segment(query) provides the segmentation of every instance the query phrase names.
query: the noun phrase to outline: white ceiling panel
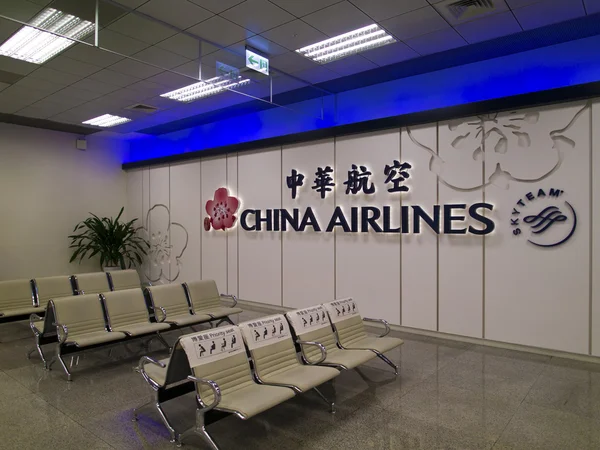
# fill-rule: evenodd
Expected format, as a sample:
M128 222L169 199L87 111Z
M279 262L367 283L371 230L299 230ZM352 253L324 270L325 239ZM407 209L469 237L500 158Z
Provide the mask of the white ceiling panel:
M199 37L215 43L216 45L227 46L246 39L254 35L254 33L219 16L213 16L213 17L190 28L187 31Z
M14 86L25 88L31 88L40 90L45 92L49 94L53 93L61 89L66 85L57 83L40 78L30 77L24 77L16 83L15 82Z
M303 20L315 28L329 36L335 36L341 34L372 24L373 20L353 5L346 1L333 5L313 13L304 17Z
M143 18L134 14L130 13L121 18L109 25L109 29L139 40L149 44L154 44L176 34L174 30L149 19Z
M111 110L124 108L134 103L138 103L145 99L145 97L139 97L133 102L129 99L122 96L115 92L98 98L88 103L89 106L94 107L96 106L101 107L108 111Z
M426 0L349 0L352 3L376 21L380 21L421 8L429 5Z
M297 17L301 17L339 2L341 1L339 0L269 0L273 3L276 4Z
M20 25L5 19L0 19L0 42L3 42L20 29Z
M505 0L495 0L492 2L493 8L487 9L486 12L476 15L467 15L456 17L448 8L448 3L454 3L453 0L447 0L443 2L436 4L435 7L438 11L451 25L455 25L473 20L478 20L484 17L503 12L508 11L509 7L505 2Z
M106 67L120 61L123 57L103 50L98 48L83 44L76 44L61 54L62 55L75 60L86 62L99 67ZM100 41L100 46L104 48L103 41ZM131 39L122 35L118 35L125 39ZM104 30L101 32L110 32L110 30ZM148 44L144 44L145 47ZM105 47L111 49L111 47Z
M104 29L99 31L99 46L106 49L125 55L130 56L150 46L149 44L138 39L136 39L116 31L109 29ZM107 53L118 60L122 59L121 57ZM90 42L94 42L92 38Z
M26 75L30 73L36 69L40 67L39 65L20 60L15 59L0 55L0 70L15 73L22 75Z
M318 65L312 61L294 52L288 52L288 53L276 56L271 58L270 62L271 66L276 68L284 72L291 73L316 67Z
M12 85L6 83L0 82L0 91L1 91L7 88Z
M206 55L202 57L202 62L203 66L210 66L215 67L217 62L225 63L234 67L241 68L245 67L245 53L236 53L226 50L219 50L219 51ZM271 57L271 63L273 60Z
M600 0L584 0L585 7L588 14L594 14L600 12Z
M349 75L360 72L361 72L379 67L378 65L359 54L357 54L326 64L327 68L343 76Z
M404 40L451 27L433 7L427 5L427 7L406 13L381 22L381 26L400 40Z
M12 1L10 0L2 0L0 3L0 14L12 18L25 22L27 22L42 10L44 6L25 0Z
M561 22L580 17L585 15L583 4L580 0L546 0L539 3L532 4L521 8L515 9L514 13L523 29L528 30L555 23Z
M328 36L301 20L295 20L261 34L266 38L290 50L295 50L314 43L327 39Z
M159 95L165 92L164 86L146 80L142 80L129 86L125 89L116 92L124 96L135 99L138 98L143 97L147 98Z
M309 83L315 84L331 80L339 77L340 75L328 69L324 66L315 67L293 73L293 75Z
M172 69L176 73L190 77L198 78L199 74L199 61L195 60L182 65ZM211 78L204 73L204 69L210 68L212 76L214 76L215 70L215 66L210 66L203 64L203 74L203 78Z
M458 25L455 28L460 34L464 38L470 43L475 43L504 36L522 31L521 27L511 12L508 12L487 16L481 19Z
M273 42L260 35L256 35L244 41L240 42L228 47L229 49L234 51L239 54L245 54L245 47L248 46L267 56L274 56L279 54L288 53L288 49Z
M169 69L183 64L189 61L187 58L160 48L153 46L142 51L134 55L133 57L144 62L158 66L164 69Z
M415 51L402 42L397 42L361 53L362 56L380 66L388 65L415 58L419 56Z
M180 33L160 42L155 46L162 49L184 57L190 59L196 59L200 54L200 40ZM217 50L219 48L203 42L202 49L206 54Z
M150 77L159 73L163 71L162 69L151 66L140 62L129 59L124 60L119 62L112 66L111 65L111 70L115 71L136 77L144 79Z
M57 104L66 109L75 107L89 102L89 100L85 100L80 98L77 98L67 94L62 91L60 91L47 97L43 100L53 103Z
M28 78L43 79L54 83L61 84L65 86L77 82L84 77L80 75L76 75L53 69L45 66L41 66L30 74Z
M116 2L121 4L127 7L134 9L142 5L148 1L149 0L115 0Z
M542 1L543 0L505 0L509 7L513 9L517 8Z
M138 11L175 26L181 29L185 29L200 22L205 20L214 15L212 12L186 0L151 0L138 8Z
M202 7L216 14L220 13L243 2L245 0L188 0L193 3Z
M52 2L54 0L28 0L32 3L34 3L41 6L45 6Z
M405 42L411 48L421 55L431 54L440 52L463 46L467 44L465 40L453 29L446 29L410 39Z
M185 86L192 84L196 81L185 76L166 71L161 73L147 79L147 81L159 84L163 86L168 90L176 89Z
M102 96L102 94L78 88L71 86L69 86L58 92L59 96L71 97L86 101L92 100Z
M36 118L46 119L69 109L71 109L67 106L58 104L50 101L43 100L35 103L18 111L17 110L17 115Z
M31 104L44 98L48 95L46 92L30 88L18 87L13 85L0 92L0 108L7 104L7 109L14 109L15 111ZM12 111L7 111L3 108L2 112L14 112Z
M86 77L102 69L103 68L87 63L69 58L63 55L59 55L48 62L43 66L84 77Z
M104 69L90 76L89 79L102 82L111 85L118 87L125 87L136 82L141 80L139 78L129 75L124 74L108 69Z
M284 23L294 20L296 18L286 11L267 0L248 0L223 12L221 16L253 32L258 33L274 28Z

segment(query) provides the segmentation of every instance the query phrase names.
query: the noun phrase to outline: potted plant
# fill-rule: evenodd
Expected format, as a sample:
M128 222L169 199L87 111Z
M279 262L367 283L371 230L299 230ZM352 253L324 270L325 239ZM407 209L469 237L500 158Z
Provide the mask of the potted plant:
M88 218L77 224L69 238L71 240L69 248L74 249L70 262L75 261L78 257L80 263L85 257L91 258L99 254L100 264L103 270L125 269L136 264L140 265L149 248L148 242L137 234L142 227L135 227L136 218L126 223L119 221L124 210L124 206L115 219L105 217L101 218L93 214Z

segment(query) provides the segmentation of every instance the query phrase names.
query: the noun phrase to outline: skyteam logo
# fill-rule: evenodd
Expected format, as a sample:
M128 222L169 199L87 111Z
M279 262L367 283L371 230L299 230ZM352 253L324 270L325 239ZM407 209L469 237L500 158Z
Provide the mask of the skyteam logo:
M535 192L529 192L522 198L518 200L512 211L510 220L514 237L526 237L528 242L534 246L547 248L554 247L564 244L574 235L577 225L577 213L567 198L564 190L552 188L548 190L540 189Z

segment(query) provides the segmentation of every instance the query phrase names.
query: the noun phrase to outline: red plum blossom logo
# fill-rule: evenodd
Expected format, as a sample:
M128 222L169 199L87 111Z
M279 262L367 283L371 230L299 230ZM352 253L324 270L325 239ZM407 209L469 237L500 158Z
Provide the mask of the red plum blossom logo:
M223 187L216 190L214 196L214 200L208 200L205 208L210 217L205 218L204 224L205 230L209 230L211 226L216 230L225 230L233 227L237 219L235 215L239 206L239 202L237 198L229 195L228 189Z

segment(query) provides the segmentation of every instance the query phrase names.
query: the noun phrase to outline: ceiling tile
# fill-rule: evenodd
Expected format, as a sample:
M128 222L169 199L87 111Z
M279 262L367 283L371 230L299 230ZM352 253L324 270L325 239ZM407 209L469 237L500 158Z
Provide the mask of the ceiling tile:
M26 76L13 85L24 88L32 88L40 90L50 94L62 89L66 85L52 82L44 79Z
M147 97L158 95L164 93L164 86L146 80L142 80L127 87L127 89L123 89L116 92L127 92L130 94L124 94L131 96L135 94L134 98L138 98L141 95Z
M245 54L245 50L246 46L250 47L254 49L268 57L271 57L279 54L288 53L288 49L273 42L259 35L255 35L245 41L239 42L228 47L231 50L239 54Z
M163 71L162 69L158 68L136 61L128 59L119 62L112 66L111 65L111 70L115 71L136 77L144 79L150 77L159 73Z
M80 75L76 75L53 69L48 67L43 66L40 67L29 75L28 78L38 78L50 81L58 84L67 85L77 82L84 77Z
M46 92L28 87L26 88L13 85L4 90L0 94L0 104L5 101L11 102L13 104L21 104L23 107L40 100L48 96Z
M89 100L79 98L69 95L62 91L60 91L47 97L43 100L50 102L60 105L66 108L72 108L83 104L88 102Z
M133 38L140 40L149 44L154 44L176 34L175 31L154 21L130 13L109 25L108 29L112 30Z
M543 0L505 0L509 7L513 9L528 5L534 3L536 3Z
M203 38L218 45L227 46L246 39L255 34L219 16L213 16L213 17L190 28L187 31L201 38Z
M533 4L520 8L514 10L514 14L524 30L528 30L555 23L561 22L580 17L585 15L585 11L581 1L567 0L548 0Z
M63 55L59 55L43 65L47 67L61 71L85 77L102 69L103 68L90 64L69 58Z
M193 3L202 7L216 14L220 13L243 2L245 0L188 0Z
M344 2L338 3L304 17L303 20L315 28L331 37L339 35L371 24L374 21L349 2Z
M87 78L73 84L72 87L86 90L94 92L101 94L107 94L114 91L118 89L118 87L114 85L101 82L90 78Z
M190 77L198 78L199 74L199 60L194 60L196 61L191 61L187 63L172 69L174 72ZM214 76L215 70L215 66L208 66L203 64L203 78L209 78ZM211 75L210 77L205 74L204 73L205 68L211 68Z
M339 2L341 0L304 0L300 1L296 0L269 0L273 3L286 10L297 17L301 17Z
M315 84L331 80L339 77L340 75L328 69L324 66L318 66L312 68L303 70L293 73L294 76L306 81L307 83Z
M200 40L180 33L160 42L155 46L189 59L197 59L200 53ZM218 50L218 48L207 43L203 43L202 48L205 53Z
M45 6L52 2L54 0L28 0L32 3L34 3L41 6Z
M159 84L167 88L171 89L175 89L195 83L196 81L192 79L185 76L166 71L161 73L147 79L147 81Z
M241 68L245 67L245 53L235 53L228 50L220 50L218 51L207 55L202 58L202 62L203 66L210 66L215 67L217 62L220 62L234 67ZM269 60L273 61L273 57Z
M450 27L450 26L432 6L427 7L406 13L381 22L381 26L391 33L397 38L401 40L405 40L414 37Z
M149 0L115 0L116 2L121 4L127 7L134 9L142 5L148 1Z
M72 86L66 87L58 93L61 97L62 96L70 97L86 101L93 100L103 95L101 93L89 91L84 89L77 88Z
M380 66L383 66L415 58L419 56L415 51L402 42L397 42L385 46L363 52L361 55Z
M20 25L9 21L5 19L0 19L0 42L3 42L20 29Z
M124 97L118 93L110 93L112 94L105 95L94 100L89 102L88 105L93 106L99 106L103 107L106 111L117 109L124 108L134 103L140 103L143 99L142 97L138 97L136 100L132 101L129 99Z
M410 39L405 42L411 48L421 55L433 54L466 45L466 41L453 29L447 29L438 31Z
M0 70L15 73L22 75L26 75L30 73L36 69L40 67L39 65L16 59L0 55Z
M301 20L295 20L261 34L272 41L290 50L295 50L315 43L327 39L327 35L317 30Z
M60 55L62 55L75 60L86 62L99 67L106 67L115 63L123 59L123 57L95 47L83 44L75 44L75 45ZM105 46L103 41L101 39L100 44L101 46L112 50L113 48L109 46ZM102 30L101 33L106 32L110 32L110 30ZM118 36L127 39L131 39L121 35Z
M484 17L484 18L458 25L455 28L460 34L464 38L470 43L475 43L496 38L507 35L517 33L523 31L511 12L507 12Z
M37 118L46 119L69 109L69 106L62 105L49 101L45 101L43 100L20 110L16 113L21 116Z
M426 0L354 0L350 0L352 3L376 21L380 21L421 8L429 5Z
M288 53L280 55L274 57L270 59L271 66L284 72L291 73L316 67L318 65L310 60L294 52L288 52Z
M220 15L223 17L243 27L256 33L260 33L295 19L294 16L267 0L247 0L247 1L225 11Z
M99 32L99 46L106 49L119 53L123 55L129 56L142 50L150 46L149 44L138 39L136 39L116 31L108 29L104 29ZM100 50L100 52L107 53L118 60L123 58ZM92 40L89 42L93 42L93 38Z
M592 14L600 12L600 0L584 0L585 5L587 13L588 14Z
M130 75L126 75L109 69L104 69L90 76L89 79L99 81L111 85L118 87L124 87L134 83L141 80L138 78Z
M214 15L213 13L197 5L186 0L171 0L167 1L161 0L151 0L138 8L138 11L175 26L181 29L185 29L200 22L205 20Z
M165 69L169 69L183 64L189 61L187 58L157 47L151 47L133 55L134 58L159 67Z
M349 75L357 73L376 68L378 67L376 64L368 60L361 55L354 55L329 63L325 66L329 69L343 76Z
M11 1L9 0L0 1L0 14L20 21L27 22L31 19L43 9L43 6L26 0Z
M0 91L1 91L7 88L12 85L6 83L0 82Z
M509 7L505 2L505 0L495 0L490 4L494 7L486 9L487 11L474 16L468 15L457 17L449 10L447 6L449 2L448 0L445 2L436 4L435 9L452 25L463 23L474 20L479 20L484 17L503 12L508 11Z

